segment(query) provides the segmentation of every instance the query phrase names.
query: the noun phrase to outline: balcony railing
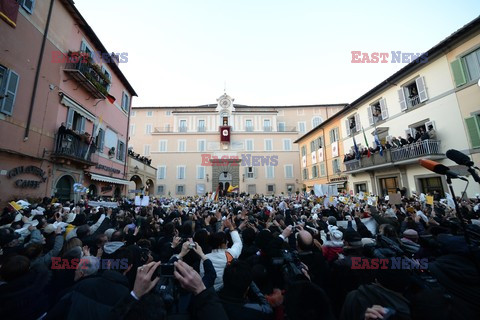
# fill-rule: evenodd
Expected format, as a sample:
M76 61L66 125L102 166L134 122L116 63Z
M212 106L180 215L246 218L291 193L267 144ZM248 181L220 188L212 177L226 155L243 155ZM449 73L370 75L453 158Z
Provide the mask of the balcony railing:
M245 129L245 131L249 132L253 132L254 131L254 127L252 126L246 126Z
M55 145L55 150L53 156L57 158L61 158L69 160L73 160L81 163L89 165L95 165L98 161L98 156L95 155L96 148L95 145L84 142L81 137L73 134L68 133L56 134Z
M366 156L362 156L362 158L358 160L351 160L344 163L346 172L354 171L372 167L391 165L397 164L398 162L412 160L412 162L416 161L418 158L432 156L438 156L439 159L444 156L440 149L441 141L435 140L426 140L424 141L420 141L403 147L383 150L383 157L378 153L372 154L370 158Z
M173 131L172 127L168 126L164 126L166 127L155 127L154 130L153 134L154 133L166 133L173 132Z
M297 130L298 129L294 126L282 126L284 127L279 126L278 128L278 132L296 132Z
M201 126L197 128L197 131L200 132L206 132L206 127L202 126Z
M272 127L270 126L264 126L264 132L271 132L272 131Z
M105 99L108 94L108 83L98 66L89 63L82 57L80 57L78 62L67 63L65 67L64 71L68 73L83 86L86 90L90 92L94 98L101 99Z
M420 100L418 95L413 96L408 98L407 99L408 106L412 107L417 105L420 104Z
M180 126L178 129L179 132L187 132L187 127L183 126Z

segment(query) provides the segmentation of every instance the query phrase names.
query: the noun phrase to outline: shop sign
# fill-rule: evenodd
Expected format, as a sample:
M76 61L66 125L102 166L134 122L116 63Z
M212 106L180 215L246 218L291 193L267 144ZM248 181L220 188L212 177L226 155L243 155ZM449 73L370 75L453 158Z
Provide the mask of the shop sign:
M115 168L109 167L106 166L101 164L97 164L96 167L98 169L105 170L103 171L111 172L117 174L121 173L121 171L120 170Z
M332 178L331 177L330 182L346 182L348 179L348 177L340 177L338 178Z
M41 178L41 181L35 180L31 180L19 179L15 181L15 186L19 188L30 188L34 189L39 187L41 183L46 182L47 178L44 171L40 168L35 166L22 166L15 168L8 171L7 175L9 179L22 175L29 174L37 176Z

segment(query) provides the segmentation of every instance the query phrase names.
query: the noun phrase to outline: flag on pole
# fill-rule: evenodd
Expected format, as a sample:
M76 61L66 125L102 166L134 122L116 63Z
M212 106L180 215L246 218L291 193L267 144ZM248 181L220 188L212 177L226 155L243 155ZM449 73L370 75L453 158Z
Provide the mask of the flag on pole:
M367 156L368 157L372 156L371 155L371 153L369 149L369 146L365 132L363 127L362 126L362 130L366 146L368 151Z
M226 191L230 193L231 192L238 192L239 188L239 186L229 186L228 190Z
M217 186L217 189L215 193L213 201L214 200L216 202L218 201L220 189L219 188L221 187Z
M379 149L380 156L383 156L383 148L380 142L378 137L377 130L375 130L375 141L376 145L380 148Z
M353 137L353 140L355 153L355 157L357 160L360 159L360 153L357 145L355 139L354 135Z

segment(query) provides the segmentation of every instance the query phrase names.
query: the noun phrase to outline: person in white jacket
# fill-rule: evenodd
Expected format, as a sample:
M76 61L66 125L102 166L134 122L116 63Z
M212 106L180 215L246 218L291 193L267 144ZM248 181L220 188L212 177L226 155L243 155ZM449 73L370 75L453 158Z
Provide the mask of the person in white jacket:
M225 267L234 259L238 259L242 251L243 245L239 234L237 230L235 230L234 223L230 219L224 220L224 227L229 229L233 244L231 248L227 249L227 235L223 232L218 232L211 235L212 252L206 255L211 261L215 269L217 276L215 280L214 287L216 291L220 290L223 286L223 276ZM204 276L203 262L200 267L200 273L202 277Z

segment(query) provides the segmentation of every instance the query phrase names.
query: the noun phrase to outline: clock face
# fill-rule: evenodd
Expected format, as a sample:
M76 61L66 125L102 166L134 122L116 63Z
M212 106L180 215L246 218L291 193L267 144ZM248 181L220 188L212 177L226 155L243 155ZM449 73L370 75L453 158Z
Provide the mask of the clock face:
M224 129L222 132L223 137L224 136L228 136L228 130Z
M223 99L220 101L220 105L224 108L226 108L230 106L230 101L227 99Z

